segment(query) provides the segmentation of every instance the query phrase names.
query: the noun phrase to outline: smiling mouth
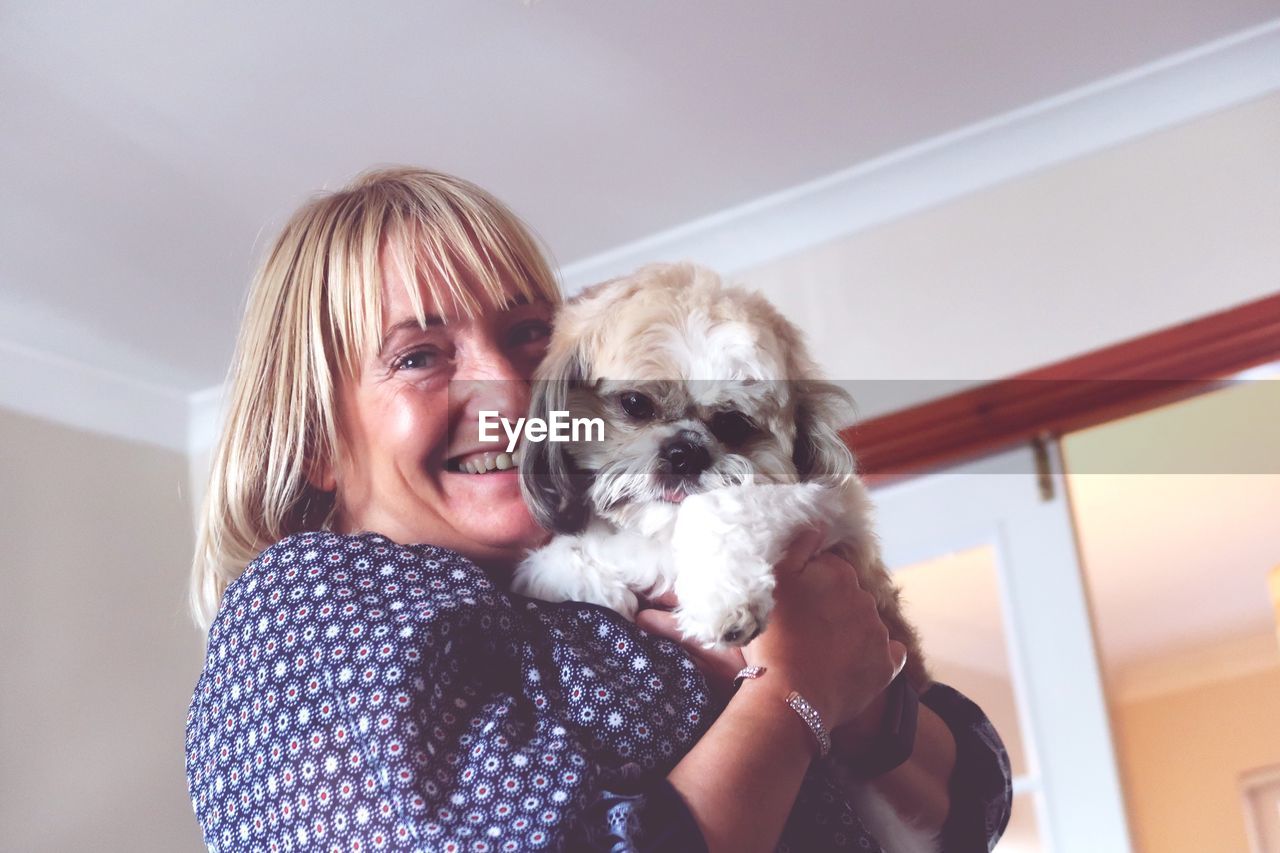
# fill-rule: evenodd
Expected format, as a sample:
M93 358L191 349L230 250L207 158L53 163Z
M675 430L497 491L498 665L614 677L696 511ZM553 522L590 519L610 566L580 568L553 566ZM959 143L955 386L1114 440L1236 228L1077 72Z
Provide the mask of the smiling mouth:
M510 470L518 467L522 456L522 447L517 447L515 451L511 453L490 451L465 454L448 459L445 466L447 471L477 475L500 471Z

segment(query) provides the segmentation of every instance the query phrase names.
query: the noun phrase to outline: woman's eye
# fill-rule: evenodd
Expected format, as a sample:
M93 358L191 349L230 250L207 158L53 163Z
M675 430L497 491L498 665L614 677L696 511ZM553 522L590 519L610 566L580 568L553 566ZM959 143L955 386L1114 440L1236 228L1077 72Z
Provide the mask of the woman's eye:
M638 420L648 420L654 417L654 407L652 401L646 396L636 391L627 391L620 396L620 404L627 415Z
M551 323L541 320L536 320L520 324L513 328L510 333L510 345L520 347L535 343L544 342L550 338L551 332Z
M440 355L439 350L421 348L410 351L399 356L392 364L395 371L422 369L432 367L438 362Z
M753 434L756 425L743 413L733 410L717 412L708 423L708 427L714 436L723 443L731 446L740 444Z

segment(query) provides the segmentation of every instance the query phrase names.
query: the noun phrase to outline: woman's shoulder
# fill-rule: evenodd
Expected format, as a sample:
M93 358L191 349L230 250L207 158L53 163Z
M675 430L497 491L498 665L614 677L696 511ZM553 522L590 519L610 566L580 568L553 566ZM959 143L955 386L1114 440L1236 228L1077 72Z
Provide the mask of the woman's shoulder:
M227 598L247 593L260 586L304 587L329 580L350 581L363 588L381 582L421 579L436 590L462 582L491 584L486 574L472 561L452 550L429 544L401 545L378 533L342 534L322 531L292 534L267 547L253 560L227 590Z
M399 621L430 619L443 611L510 608L510 603L481 567L454 551L429 544L405 546L376 533L342 534L327 532L308 532L287 536L263 550L227 588L221 608L211 631L211 641L230 626L252 621L265 626L271 622L301 625L320 620L368 615L400 617Z

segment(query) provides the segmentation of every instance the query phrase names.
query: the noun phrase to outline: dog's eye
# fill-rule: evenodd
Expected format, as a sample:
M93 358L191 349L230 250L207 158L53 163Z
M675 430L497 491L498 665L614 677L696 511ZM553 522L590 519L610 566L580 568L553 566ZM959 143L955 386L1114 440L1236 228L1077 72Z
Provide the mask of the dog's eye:
M708 426L713 435L724 444L732 446L742 443L755 431L755 425L747 416L737 411L731 410L716 413L711 419Z
M652 401L644 395L634 391L623 392L619 399L625 413L631 417L640 420L648 420L654 417L654 409Z

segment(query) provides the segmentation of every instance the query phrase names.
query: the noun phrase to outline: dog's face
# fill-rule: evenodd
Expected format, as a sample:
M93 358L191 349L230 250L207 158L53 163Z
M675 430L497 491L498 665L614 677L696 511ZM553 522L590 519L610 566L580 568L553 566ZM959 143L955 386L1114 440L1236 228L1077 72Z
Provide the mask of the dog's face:
M652 376L625 380L605 379L583 385L571 392L569 408L574 414L600 418L604 422L603 440L569 444L564 448L574 468L584 473L585 499L592 512L622 527L652 530L673 519L676 505L687 495L748 481L779 482L796 479L790 451L794 440L790 411L793 405L784 383L668 379Z
M652 535L673 521L680 501L690 494L744 482L794 482L801 479L846 477L853 474L853 459L837 431L852 419L851 401L841 389L818 380L796 329L758 295L722 286L713 272L687 264L646 267L634 275L601 285L566 306L557 319L549 353L536 377L531 416L546 418L551 411L568 411L573 418L598 418L604 426L600 441L525 443L521 465L521 485L538 522L559 532L575 532L594 515L621 527Z

